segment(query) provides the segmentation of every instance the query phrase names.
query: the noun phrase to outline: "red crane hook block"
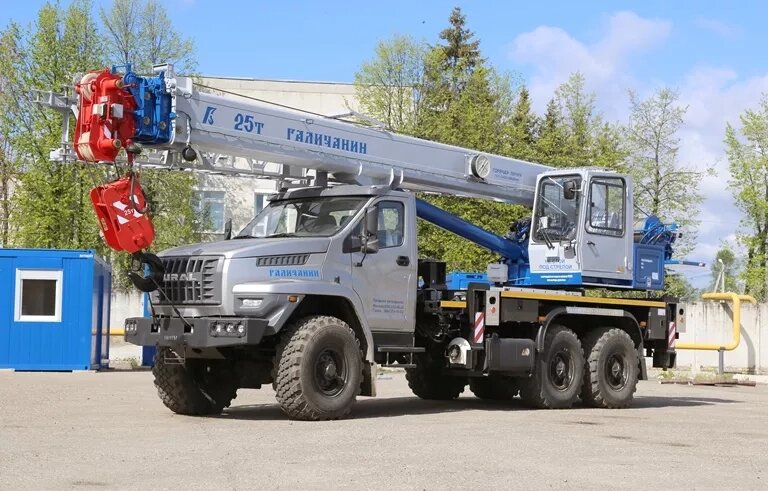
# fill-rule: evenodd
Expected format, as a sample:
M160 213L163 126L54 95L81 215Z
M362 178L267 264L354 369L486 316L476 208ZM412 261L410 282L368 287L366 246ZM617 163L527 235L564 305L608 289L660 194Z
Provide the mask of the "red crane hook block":
M108 68L102 71L87 73L76 86L76 90L79 95L79 111L75 131L74 147L80 160L91 162L107 161L114 162L122 147L128 145L135 132L135 122L133 113L136 108L135 100L124 84L122 75L113 73Z
M138 180L138 174L131 173L114 181L92 189L90 195L96 214L106 242L114 250L135 253L150 246L155 236L154 228L147 210L147 203Z

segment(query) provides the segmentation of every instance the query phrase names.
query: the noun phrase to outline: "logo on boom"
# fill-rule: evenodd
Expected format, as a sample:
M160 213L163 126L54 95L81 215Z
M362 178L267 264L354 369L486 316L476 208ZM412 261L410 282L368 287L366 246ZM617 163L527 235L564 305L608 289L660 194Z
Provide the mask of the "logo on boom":
M202 123L205 124L213 125L214 123L213 115L216 110L216 108L211 106L208 106L204 115Z

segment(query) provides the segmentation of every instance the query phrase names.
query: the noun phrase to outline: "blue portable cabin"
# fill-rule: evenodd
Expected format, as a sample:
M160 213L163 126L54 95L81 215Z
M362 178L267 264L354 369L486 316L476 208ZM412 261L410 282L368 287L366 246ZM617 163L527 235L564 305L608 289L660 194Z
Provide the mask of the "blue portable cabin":
M0 368L5 369L44 371L61 371L99 369L108 366L111 268L91 250L19 249L0 249Z

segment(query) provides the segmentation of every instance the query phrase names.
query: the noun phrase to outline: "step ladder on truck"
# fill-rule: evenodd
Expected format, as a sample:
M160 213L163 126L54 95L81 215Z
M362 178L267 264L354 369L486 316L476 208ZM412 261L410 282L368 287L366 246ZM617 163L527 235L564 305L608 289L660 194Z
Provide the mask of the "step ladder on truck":
M526 405L542 408L568 408L579 398L590 407L621 408L630 405L638 380L647 377L645 357L652 357L654 368L675 366L674 330L685 318L676 301L660 296L677 229L650 216L634 229L631 177L595 168L560 169L396 134L380 126L357 124L207 89L161 65L144 77L123 66L89 73L76 86L77 98L63 101L51 96L51 104L77 113L75 139L69 151L85 162L122 163L128 170L121 178L93 189L92 198L106 241L112 248L133 254L142 267L131 276L138 289L151 292L152 317L126 319L125 340L138 345L159 347L153 370L160 397L173 412L196 415L217 414L229 405L238 390L272 384L281 408L292 419L322 420L346 417L358 395L375 396L377 366L404 367L411 391L425 399L455 399L468 387L480 398L504 400L519 396ZM148 251L155 233L140 184L140 165L165 166L181 170L257 175L281 180L285 185L241 232L225 241L180 246L155 255ZM447 289L445 262L418 259L416 219L428 221L500 255L488 268L486 282L470 283L464 291ZM493 234L416 197L416 192L439 193L525 205L533 209L531 218L511 225L507 236ZM647 299L594 295L598 291L646 291ZM263 162L282 164L277 173ZM287 185L293 179L306 185Z

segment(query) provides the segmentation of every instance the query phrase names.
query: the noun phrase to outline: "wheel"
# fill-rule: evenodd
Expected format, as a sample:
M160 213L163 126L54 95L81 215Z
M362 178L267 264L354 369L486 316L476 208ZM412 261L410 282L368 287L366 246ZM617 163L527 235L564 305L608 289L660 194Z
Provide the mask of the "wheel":
M487 377L470 377L469 384L470 389L477 398L487 400L510 401L519 393L519 388L515 379L497 375L491 375Z
M430 352L418 354L414 357L416 361L416 368L406 368L406 377L409 386L413 393L420 398L430 400L449 400L456 399L464 391L467 381L465 377L450 376L442 373L443 364L439 361L439 357L435 356Z
M302 319L287 328L277 349L274 365L276 369L274 386L281 409L292 419L305 420L326 420L342 418L349 414L361 387L362 375L362 355L356 335L345 322L331 316L311 316Z
M581 343L573 331L563 326L554 324L549 326L546 333L543 352L540 353L531 377L522 380L520 393L524 403L530 407L559 409L571 407L578 396L582 385L584 360Z
M199 416L220 414L236 396L237 388L237 380L235 374L223 360L188 359L183 363L179 356L168 347L157 350L155 355L153 368L154 382L159 396L166 407L178 414Z
M585 338L584 351L586 358L584 380L581 393L581 397L585 404L593 407L616 408L626 408L633 398L639 376L639 359L634 343L628 333L618 328L607 328L594 331Z

